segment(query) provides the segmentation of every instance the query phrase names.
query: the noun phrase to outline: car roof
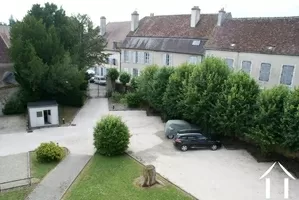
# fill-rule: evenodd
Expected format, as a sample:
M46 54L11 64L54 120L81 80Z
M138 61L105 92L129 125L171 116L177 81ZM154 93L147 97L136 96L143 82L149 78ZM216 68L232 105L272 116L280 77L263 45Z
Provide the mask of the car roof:
M179 130L178 132L179 134L186 133L200 133L202 132L198 129L182 129L184 130Z
M181 133L176 135L179 137L184 136L202 136L202 134L198 133Z

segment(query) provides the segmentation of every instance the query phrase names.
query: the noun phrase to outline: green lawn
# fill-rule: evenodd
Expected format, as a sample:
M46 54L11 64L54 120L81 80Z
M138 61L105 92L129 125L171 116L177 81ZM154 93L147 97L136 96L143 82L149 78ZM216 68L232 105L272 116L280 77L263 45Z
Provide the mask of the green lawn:
M161 187L146 188L146 189L134 185L134 180L142 174L142 166L134 160L128 156L112 157L112 158L100 156L96 154L91 160L79 176L66 194L63 200L80 200L84 199L93 200L142 200L189 200L194 199L169 183L164 180L165 186Z
M37 161L35 152L31 152L30 154L31 162L31 176L35 178L37 178L41 180L49 171L55 167L58 163L52 163L42 164L38 162ZM21 200L25 199L30 192L34 189L35 185L30 186L22 187L6 191L0 193L0 200Z

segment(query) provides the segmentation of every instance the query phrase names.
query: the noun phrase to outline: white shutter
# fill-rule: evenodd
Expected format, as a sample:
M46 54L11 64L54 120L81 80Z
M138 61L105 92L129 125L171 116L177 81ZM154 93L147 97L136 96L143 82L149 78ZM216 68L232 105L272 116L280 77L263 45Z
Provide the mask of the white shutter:
M131 68L130 73L131 77L133 77L133 70L134 72L133 68Z
M148 53L149 55L149 64L153 64L153 54L152 53Z
M128 63L132 62L132 51L128 51Z
M144 64L144 52L138 52L138 61L140 64Z
M169 54L169 65L172 66L173 66L173 58L172 54Z
M166 66L166 54L163 54L162 60L163 66Z
M132 62L135 63L136 63L136 52L134 50L132 53Z
M124 57L124 52L126 51L122 50L121 51L121 62L125 62Z

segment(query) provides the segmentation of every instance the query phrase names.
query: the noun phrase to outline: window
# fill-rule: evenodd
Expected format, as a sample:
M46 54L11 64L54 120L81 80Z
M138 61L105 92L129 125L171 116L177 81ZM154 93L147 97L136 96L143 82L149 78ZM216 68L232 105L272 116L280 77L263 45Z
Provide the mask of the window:
M234 61L235 60L231 59L226 58L225 61L227 65L231 68L233 68L233 65Z
M251 61L242 61L242 71L244 71L246 73L250 74L251 68Z
M208 139L204 136L202 135L197 137L199 138L198 139L200 140L204 140Z
M139 73L139 70L135 68L133 68L133 77L137 77Z
M270 63L262 63L261 66L260 71L259 80L262 81L268 82L269 80L270 75L271 65Z
M197 46L201 45L200 44L200 40L194 40L192 43L192 45Z
M48 110L48 113L46 114L51 115L51 110Z
M124 62L129 62L129 52L126 50L124 50Z
M168 66L170 65L170 55L168 54L166 54L165 59L165 65Z
M283 65L281 74L280 81L281 84L290 85L292 84L292 80L294 71L294 66L290 65Z
M198 58L196 56L192 56L190 57L188 62L191 64L197 64L198 62Z
M134 52L134 63L138 63L138 52L136 52L138 51Z
M115 65L116 65L116 59L114 57L112 60L112 64Z
M192 140L196 140L197 138L194 136L188 136L188 139Z
M148 52L144 52L144 61L147 65L148 64L150 63L150 59L149 61L150 57L150 54Z
M43 117L42 111L38 111L40 112L36 112L36 116L39 117Z

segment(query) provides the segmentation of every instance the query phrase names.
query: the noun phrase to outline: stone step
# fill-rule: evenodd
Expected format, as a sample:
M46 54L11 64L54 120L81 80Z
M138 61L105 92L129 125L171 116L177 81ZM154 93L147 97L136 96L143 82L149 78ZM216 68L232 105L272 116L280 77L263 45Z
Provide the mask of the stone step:
M5 183L1 183L0 186L0 190L4 190L13 188L18 187L25 186L30 184L30 178L27 179L19 180L11 182Z

